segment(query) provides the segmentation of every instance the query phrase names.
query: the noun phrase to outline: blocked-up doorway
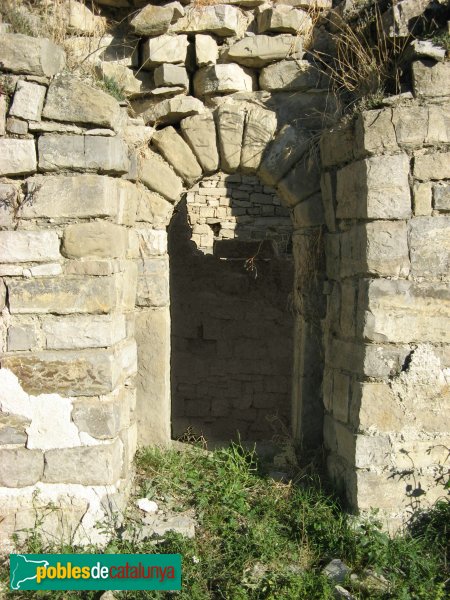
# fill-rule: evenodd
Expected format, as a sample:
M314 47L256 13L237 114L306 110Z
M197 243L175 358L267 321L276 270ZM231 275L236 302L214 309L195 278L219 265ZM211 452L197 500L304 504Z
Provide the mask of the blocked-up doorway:
M274 190L261 184L257 177L237 174L229 175L220 172L211 177L205 178L191 189L176 209L169 230L171 310L171 356L172 436L177 439L188 431L203 436L210 441L225 440L239 436L244 440L270 439L282 424L289 425L291 410L291 387L294 326L290 300L293 284L293 268L291 252L291 222L288 210L282 206Z

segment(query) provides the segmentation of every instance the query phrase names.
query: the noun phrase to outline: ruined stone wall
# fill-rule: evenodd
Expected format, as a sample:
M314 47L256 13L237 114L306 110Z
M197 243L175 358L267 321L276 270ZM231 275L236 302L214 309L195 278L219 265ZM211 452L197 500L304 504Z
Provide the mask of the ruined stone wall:
M408 509L426 506L442 494L442 488L435 483L447 455L450 440L448 427L449 395L449 249L450 232L449 201L450 155L448 151L450 119L448 101L439 97L448 81L448 64L418 62L413 64L415 100L400 99L390 107L364 112L355 121L331 131L321 138L321 151L323 168L322 189L327 227L326 244L328 304L324 344L326 349L323 394L326 413L324 427L325 442L330 454L328 461L330 473L345 492L351 505L363 511L376 506L395 524Z

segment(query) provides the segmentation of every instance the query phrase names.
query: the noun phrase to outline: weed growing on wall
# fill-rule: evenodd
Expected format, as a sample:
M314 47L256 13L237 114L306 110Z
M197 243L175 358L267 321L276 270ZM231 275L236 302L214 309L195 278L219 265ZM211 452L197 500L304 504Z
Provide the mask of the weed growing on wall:
M419 522L401 535L391 538L381 531L380 525L373 519L354 521L343 512L337 500L327 494L316 479L303 475L287 483L276 482L262 474L255 454L233 443L229 448L209 452L193 447L182 450L143 449L137 457L139 497L144 495L182 510L194 509L198 523L195 539L186 539L175 533L170 533L161 538L133 542L134 534L139 532L140 525L129 518L103 551L118 553L181 553L183 558L183 590L177 593L121 592L119 598L129 599L174 597L186 600L204 600L211 599L330 600L334 597L334 585L321 571L331 559L341 558L354 573L341 584L357 599L438 600L445 598L448 581L448 528L449 503L442 501ZM97 592L27 592L5 592L7 598L93 599L99 597ZM34 533L31 549L36 553L47 549ZM81 549L63 546L51 550L70 552L100 550L93 548ZM5 581L9 575L6 560L0 574Z

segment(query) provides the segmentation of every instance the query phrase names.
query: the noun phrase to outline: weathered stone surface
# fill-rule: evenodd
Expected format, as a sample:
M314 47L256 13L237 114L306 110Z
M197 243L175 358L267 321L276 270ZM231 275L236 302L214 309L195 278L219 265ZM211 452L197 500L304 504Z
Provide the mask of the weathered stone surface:
M345 123L337 126L330 130L324 132L321 137L320 142L320 149L322 166L327 167L346 162L354 158L354 138L352 125Z
M128 246L128 233L125 228L115 224L103 221L104 222L81 223L69 225L65 230L63 240L62 250L64 255L70 258L91 257L108 258L125 257Z
M122 140L116 137L77 136L71 135L54 135L48 134L40 137L38 142L39 168L43 171L55 171L60 169L97 171L101 173L113 173L122 174L127 172L129 168L129 159L126 145Z
M417 155L414 160L414 176L420 180L425 181L431 179L439 180L440 179L446 179L450 178L450 152L446 153L442 152L440 153L435 153L423 155Z
M412 55L416 58L432 59L433 60L442 62L445 60L446 52L445 48L435 44L430 40L420 40L416 39L411 42L409 47Z
M396 131L394 128L393 111L389 109L364 111L358 115L355 125L355 144L354 153L356 158L364 157L368 154L380 154L386 152L394 152L398 150L396 135Z
M144 155L140 157L139 164L140 181L150 189L160 194L172 202L178 202L183 189L182 181L174 172L165 161L160 158L157 154L147 149Z
M143 81L135 76L134 72L126 66L110 61L100 61L96 63L95 69L98 76L103 79L111 79L115 81L118 86L122 89L125 95L129 96L133 96L143 92Z
M297 59L301 59L303 55L301 38L291 35L283 34L278 36L272 37L265 35L258 35L244 38L231 46L228 55L230 59L245 66L254 67L263 67L273 62L282 60L288 57Z
M282 4L259 11L257 19L259 33L263 33L267 31L284 32L303 35L309 35L313 25L311 17L306 11Z
M216 64L219 54L218 47L217 43L213 37L209 35L199 34L195 36L195 48L196 62L199 67Z
M422 217L416 218L410 221L410 245L411 267L412 273L417 276L448 276L450 272L450 216L436 216L434 217Z
M259 168L263 154L268 144L274 135L277 125L276 113L255 107L248 110L243 139L241 158L241 168L243 172L254 172Z
M147 69L151 69L159 65L166 63L176 64L179 63L185 63L187 54L188 40L186 35L180 35L176 36L168 35L162 35L156 38L151 38L144 42L142 49L142 68Z
M80 431L85 432L98 439L110 439L116 437L122 428L128 425L126 417L127 407L123 406L125 399L117 395L110 400L93 398L79 400L74 403L72 413L72 417L73 421Z
M450 211L450 183L445 184L433 186L433 204L435 209L441 211Z
M161 258L156 258L141 260L138 263L138 286L136 300L136 306L155 307L169 306L169 267L167 257Z
M82 313L92 313L96 314L107 313L117 306L117 290L118 280L117 276L107 277L74 277L56 278L29 280L21 280L11 281L7 284L10 302L10 310L12 314L31 313L52 313L59 314Z
M411 204L409 186L409 158L405 153L392 156L384 156L374 157L353 163L339 170L337 174L337 187L336 192L337 206L336 217L341 218L366 218L375 219L379 218L398 219L407 218L411 212Z
M391 37L399 36L404 37L408 36L410 32L410 21L421 15L430 3L430 0L403 0L397 3L396 3L383 14L381 18L383 27L387 35Z
M138 426L139 443L144 445L151 444L168 444L171 436L170 425L171 400L170 389L170 315L169 308L140 310L136 317L136 336L138 351L137 399L136 414ZM149 354L159 356L157 361L148 361ZM153 394L158 398L158 402L148 401Z
M162 125L175 124L187 116L197 115L205 112L205 107L199 99L189 96L182 96L164 100L153 106L141 115L146 123Z
M145 228L135 229L137 237L137 243L139 248L139 252L138 256L144 258L148 258L156 256L161 256L167 254L167 232L162 230L158 230Z
M421 147L427 139L429 128L428 118L429 114L428 108L423 106L408 106L406 107L397 107L392 110L392 116L390 116L390 111L382 111L386 121L384 134L377 125L376 118L374 121L374 125L377 129L379 133L379 139L382 144L382 139L388 132L391 139L390 128L387 121L390 118L395 131L397 142L403 146L412 147ZM390 149L394 150L395 146L390 144Z
M194 86L195 94L199 96L234 93L240 91L253 91L256 87L256 79L253 73L236 64L232 63L230 64L218 64L204 67L197 71L194 77Z
M50 450L45 453L45 467L43 480L48 483L72 483L84 485L108 485L116 483L120 476L122 464L122 444L118 438L114 442L101 444L96 446Z
M42 452L38 450L31 450L23 448L18 448L14 449L0 449L0 485L9 488L20 488L34 484L42 478L44 467L44 456Z
M170 86L180 86L189 89L189 79L187 73L186 68L182 66L169 64L164 64L157 67L154 72L154 79L156 87Z
M272 142L268 146L264 154L258 173L263 182L269 185L275 185L294 165L298 161L308 148L310 138L302 126L289 125L285 125L280 131Z
M0 176L17 175L22 175L34 173L37 169L36 152L35 141L27 139L8 139L2 138L0 141Z
M172 21L184 15L184 10L179 2L172 2L163 6L157 6L150 4L146 6L133 17L130 22L131 27L137 34L145 36L156 36L166 33Z
M1 261L6 263L25 262L46 262L62 258L59 251L59 239L57 233L52 231L0 231L0 251Z
M187 182L191 183L197 179L202 175L202 170L195 157L188 145L172 126L170 126L155 132L153 136L152 142L164 157L172 166L176 173Z
M40 121L46 92L46 87L37 84L21 80L19 80L17 84L12 105L8 115L27 120Z
M7 109L6 96L4 95L0 95L0 136L4 136L6 131L6 117Z
M421 183L416 181L413 188L413 207L415 216L426 216L431 215L432 207L432 186L431 182Z
M320 170L316 160L311 159L301 159L296 165L279 183L278 188L278 192L281 198L287 206L292 207L308 197L316 193L320 190Z
M103 30L104 30L106 18L96 15L86 6L82 3L74 0L66 0L59 14L65 23L68 31L77 34L93 34Z
M325 223L325 219L322 202L321 195L317 194L299 203L294 207L293 214L293 224L294 228L309 227L317 226Z
M421 341L433 343L450 343L450 331L448 327L448 320L450 316L450 293L447 283L418 283L410 281L399 280L375 279L365 281L360 290L360 295L358 317L359 329L366 339L376 341L402 342L409 343Z
M122 315L115 315L97 316L93 315L85 316L78 315L76 316L66 316L62 318L56 317L46 317L42 322L42 330L45 336L46 344L46 348L51 350L68 349L66 350L77 349L107 347L118 343L126 337L126 328L125 317Z
M64 76L56 79L50 84L43 113L43 117L47 119L64 122L92 124L112 128L116 126L120 117L120 105L113 97L99 89L90 86L74 78Z
M7 343L9 352L10 351L31 350L36 344L36 333L33 324L25 323L23 327L17 325L13 325L8 328L8 339Z
M62 70L65 64L65 54L63 50L48 39L32 37L20 34L5 34L0 36L0 61L4 70L16 73L22 73L49 77L54 75Z
M206 32L210 32L222 37L238 35L240 26L240 14L238 9L234 7L226 5L205 5L201 6L192 6L187 8L185 16L178 20L170 30L180 32L191 32L195 33Z
M180 123L181 132L205 173L212 173L218 169L219 157L217 147L216 131L214 119L211 113L206 113L185 118Z
M416 97L439 97L450 96L450 63L446 62L442 63L435 63L431 61L415 61L412 66L414 93Z
M28 124L27 122L13 117L9 117L6 122L6 129L7 133L20 136L25 136L28 132Z
M124 181L94 174L82 174L71 176L36 176L27 180L27 194L25 202L21 204L19 215L21 219L50 218L54 219L79 218L102 218L109 217L117 222L129 225L133 223L135 218L138 193L134 185Z
M217 126L221 168L227 172L233 172L237 170L241 161L241 153L242 143L245 121L245 113L239 105L221 105L216 111L217 120Z
M138 223L142 221L150 223L156 228L165 228L169 223L173 210L173 206L167 200L155 193L148 191L140 193L136 219Z
M29 425L29 420L19 416L10 414L0 413L0 445L15 444L25 445L27 439L27 435L25 431L26 426Z
M275 91L279 90L292 91L304 91L321 86L321 75L317 68L306 60L290 61L285 60L266 67L261 71L259 80L260 88L264 90Z
M406 277L409 272L409 261L406 224L402 222L388 221L374 221L355 225L341 235L341 277L345 277L360 274L373 274L384 276Z

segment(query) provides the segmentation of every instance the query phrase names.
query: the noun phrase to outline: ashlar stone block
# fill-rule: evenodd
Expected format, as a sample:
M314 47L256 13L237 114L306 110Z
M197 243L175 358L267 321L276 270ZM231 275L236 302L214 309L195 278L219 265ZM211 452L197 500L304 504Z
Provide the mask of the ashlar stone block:
M40 76L50 77L61 71L65 64L65 51L46 38L38 38L20 34L4 34L0 36L0 62L5 70L15 73L22 73Z
M0 260L5 263L28 262L49 262L55 260L59 260L61 257L59 249L60 242L57 233L53 231L0 231Z
M10 139L0 138L0 176L4 176L27 175L36 172L37 168L36 150L35 141L31 139Z
M128 233L125 227L107 222L93 222L91 223L81 223L69 225L64 231L62 251L66 257L73 258L89 257L108 258L125 257L128 249Z
M38 450L31 450L24 448L16 448L12 449L0 449L0 486L11 488L20 488L34 484L41 480L44 472L44 456L42 452Z
M46 93L46 87L27 81L19 80L16 87L12 105L8 115L26 120L40 121Z

